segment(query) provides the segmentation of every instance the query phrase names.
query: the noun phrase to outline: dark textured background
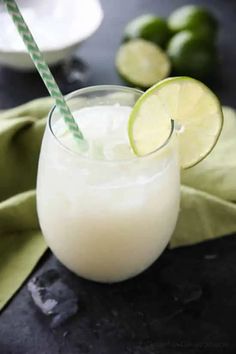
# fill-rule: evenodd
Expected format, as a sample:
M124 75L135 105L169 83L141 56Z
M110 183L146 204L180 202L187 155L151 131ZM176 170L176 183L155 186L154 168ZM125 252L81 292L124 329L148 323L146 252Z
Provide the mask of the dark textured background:
M196 246L165 252L161 257L147 272L136 278L116 285L100 285L80 279L61 266L49 252L44 256L35 273L39 274L48 269L57 268L65 280L78 294L80 307L78 314L60 328L52 331L49 326L49 320L34 307L25 285L0 315L0 354L127 354L206 354L218 353L223 354L236 353L236 240L234 235ZM121 83L114 69L114 56L119 43L123 27L127 21L140 14L153 12L166 17L176 7L189 2L178 0L102 0L105 16L104 22L98 32L81 47L78 55L89 64L90 76L85 85ZM219 96L222 102L235 107L236 73L235 69L236 57L236 0L208 0L191 2L207 5L217 16L221 24L219 43L221 66L213 84L213 88ZM0 67L0 109L14 106L33 98L48 94L36 74L22 74ZM62 79L61 83L64 92L70 90L71 86L67 86ZM60 80L60 68L55 71Z

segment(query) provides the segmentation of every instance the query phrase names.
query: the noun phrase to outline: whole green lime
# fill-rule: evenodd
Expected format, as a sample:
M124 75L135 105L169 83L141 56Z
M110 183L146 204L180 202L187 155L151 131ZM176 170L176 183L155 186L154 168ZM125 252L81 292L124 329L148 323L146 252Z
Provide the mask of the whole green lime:
M185 75L193 77L199 79L205 79L213 74L216 66L217 60L217 56L215 46L207 41L205 41L200 37L189 31L182 31L173 36L168 45L167 52L171 60L173 68L176 74L181 75Z
M215 39L217 33L218 23L216 19L212 13L208 10L202 7L194 5L187 5L177 9L170 15L168 19L168 23L169 27L172 32L177 32L185 30L189 30L201 36L206 40L210 40L211 41Z
M136 18L129 23L124 30L124 34L123 38L125 42L132 39L141 38L155 43L162 47L165 47L171 35L171 33L168 27L166 20L162 18L151 15L143 15Z

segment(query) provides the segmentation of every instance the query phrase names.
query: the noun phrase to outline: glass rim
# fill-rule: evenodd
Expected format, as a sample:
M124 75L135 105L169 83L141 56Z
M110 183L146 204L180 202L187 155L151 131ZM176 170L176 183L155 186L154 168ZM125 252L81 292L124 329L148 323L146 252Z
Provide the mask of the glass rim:
M54 112L57 107L54 104L49 112L47 124L50 132L57 144L59 144L60 148L63 148L65 152L72 154L74 157L82 159L93 162L108 163L128 163L133 161L142 160L154 155L159 152L168 145L172 137L175 130L175 123L173 119L171 119L171 129L169 135L162 145L161 145L154 150L144 155L138 156L134 156L128 159L115 159L109 160L101 159L85 156L81 153L75 151L68 147L62 142L60 138L58 138L53 129L52 122ZM117 85L95 85L82 88L78 89L69 93L69 94L65 95L65 100L67 101L75 97L79 94L81 94L98 91L112 91L135 92L141 95L143 91L138 89L125 86Z

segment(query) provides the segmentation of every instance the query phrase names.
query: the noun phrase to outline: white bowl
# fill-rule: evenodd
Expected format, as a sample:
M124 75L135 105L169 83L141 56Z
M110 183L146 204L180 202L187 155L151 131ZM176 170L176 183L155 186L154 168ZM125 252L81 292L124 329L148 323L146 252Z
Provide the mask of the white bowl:
M72 54L79 44L90 36L97 30L101 23L103 18L103 12L99 0L18 0L17 2L26 21L47 63L51 65L61 61ZM0 4L0 63L10 67L26 70L33 70L34 66L14 25L3 4Z

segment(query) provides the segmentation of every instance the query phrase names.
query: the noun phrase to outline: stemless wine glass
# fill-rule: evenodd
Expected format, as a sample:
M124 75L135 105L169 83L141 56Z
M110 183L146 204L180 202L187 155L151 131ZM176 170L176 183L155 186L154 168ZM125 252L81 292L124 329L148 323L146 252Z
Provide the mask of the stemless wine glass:
M143 157L131 157L127 159L120 159L110 160L88 157L67 147L57 133L55 128L61 118L55 107L50 112L42 145L38 170L37 191L37 207L40 225L48 246L60 261L71 270L82 277L99 282L115 282L127 279L140 273L153 263L159 256L167 245L175 227L179 209L180 185L178 155L178 145L174 127L166 143L159 149ZM132 107L143 92L135 89L117 86L95 86L76 91L67 96L67 102L73 112L85 107L110 106L119 105Z

